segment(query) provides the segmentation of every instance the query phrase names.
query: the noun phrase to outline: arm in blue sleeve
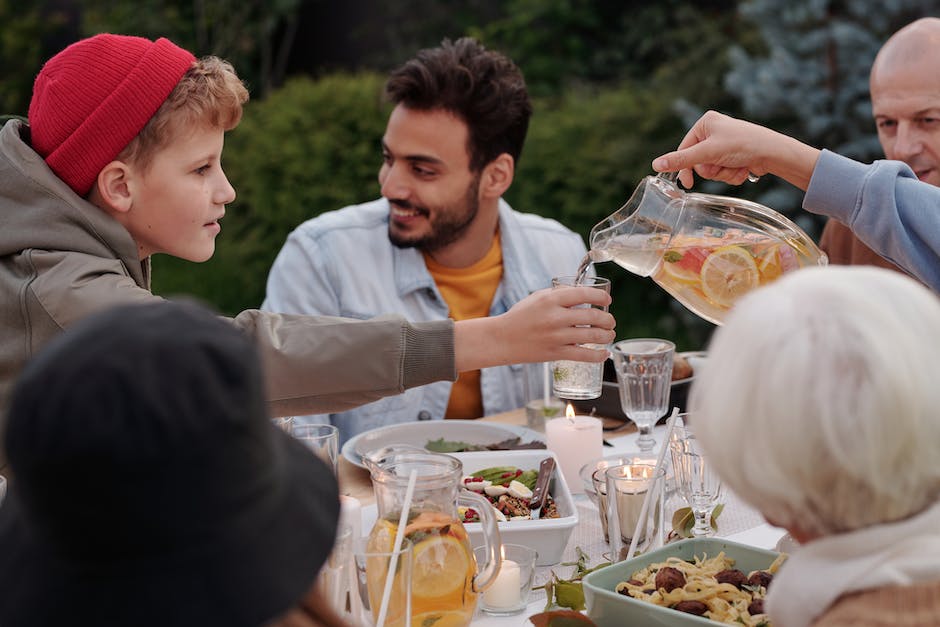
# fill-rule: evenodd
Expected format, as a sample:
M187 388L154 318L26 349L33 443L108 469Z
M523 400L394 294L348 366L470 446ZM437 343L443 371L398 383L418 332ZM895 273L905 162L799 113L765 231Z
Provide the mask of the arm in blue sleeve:
M940 188L918 180L910 168L902 162L882 160L867 165L824 150L819 157L803 202L803 207L811 212L832 217L848 226L859 239L879 254L903 268L936 291L940 291Z

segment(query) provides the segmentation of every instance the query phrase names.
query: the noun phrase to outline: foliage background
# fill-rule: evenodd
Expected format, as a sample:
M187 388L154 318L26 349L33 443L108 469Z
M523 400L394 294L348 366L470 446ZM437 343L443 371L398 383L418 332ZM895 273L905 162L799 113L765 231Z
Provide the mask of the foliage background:
M910 0L665 0L655 3L618 0L401 0L386 3L373 0L136 0L48 0L23 3L0 0L0 113L26 114L32 79L44 59L78 38L103 31L169 38L201 55L216 54L231 60L253 93L242 124L227 137L224 164L239 196L228 208L214 258L202 265L156 256L153 288L160 294L194 293L228 314L261 304L267 271L290 229L321 212L377 197L381 138L389 108L380 98L384 74L420 49L467 33L510 56L523 68L536 110L515 182L505 197L515 208L557 218L586 238L591 227L619 207L649 170L650 159L674 147L697 116L709 107L775 127L820 147L828 147L865 160L879 157L867 96L867 70L878 47L890 33L918 16L940 14L938 1ZM690 314L647 279L637 278L610 263L597 268L612 279L618 337L657 335L674 339L681 350L703 348L713 327ZM756 199L794 218L814 237L822 224L799 208L800 193L785 183L766 176L760 183L730 190L716 183L700 183L700 189Z

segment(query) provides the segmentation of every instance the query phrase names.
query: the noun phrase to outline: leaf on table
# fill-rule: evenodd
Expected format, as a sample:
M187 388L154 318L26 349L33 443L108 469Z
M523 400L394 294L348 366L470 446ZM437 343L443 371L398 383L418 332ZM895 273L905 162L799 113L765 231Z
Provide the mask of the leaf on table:
M580 627L591 626L596 627L596 624L589 618L582 613L571 610L552 610L533 615L529 617L529 621L536 627Z
M560 580L555 583L554 588L555 598L557 605L566 608L579 611L585 609L585 599L583 589L581 582Z
M692 530L694 526L694 515L690 507L684 507L676 510L673 515L672 522L673 532L683 538L689 538L693 537ZM724 504L719 504L714 507L711 516L711 526L716 532L718 529L718 524L717 519L723 510Z

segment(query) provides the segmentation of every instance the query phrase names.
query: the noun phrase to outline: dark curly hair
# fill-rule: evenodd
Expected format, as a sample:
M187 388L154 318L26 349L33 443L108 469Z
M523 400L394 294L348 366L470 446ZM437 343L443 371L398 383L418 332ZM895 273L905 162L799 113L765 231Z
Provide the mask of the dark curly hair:
M527 131L532 108L523 76L519 68L506 56L487 49L473 38L460 38L455 43L446 38L439 47L421 50L416 56L392 72L386 84L385 92L390 102L417 110L444 110L455 115L466 123L469 130L468 149L471 171L478 172L502 153L508 153L518 164Z

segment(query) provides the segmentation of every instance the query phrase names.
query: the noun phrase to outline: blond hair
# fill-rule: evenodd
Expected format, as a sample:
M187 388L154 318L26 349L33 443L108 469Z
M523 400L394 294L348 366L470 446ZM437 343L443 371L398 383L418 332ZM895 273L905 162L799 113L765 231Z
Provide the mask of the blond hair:
M122 150L117 159L130 162L146 169L155 154L170 143L176 135L194 127L220 128L227 131L236 127L241 119L243 105L250 95L230 63L215 56L208 56L197 60L186 72L164 102L136 137Z

